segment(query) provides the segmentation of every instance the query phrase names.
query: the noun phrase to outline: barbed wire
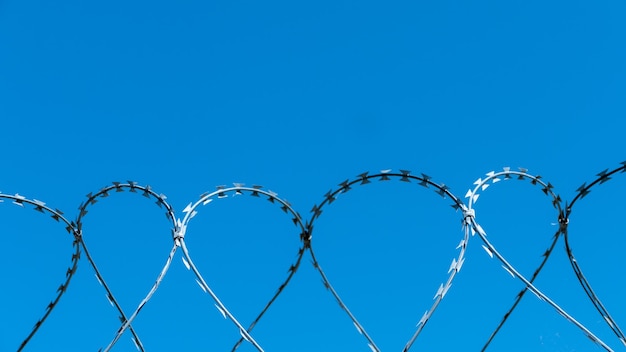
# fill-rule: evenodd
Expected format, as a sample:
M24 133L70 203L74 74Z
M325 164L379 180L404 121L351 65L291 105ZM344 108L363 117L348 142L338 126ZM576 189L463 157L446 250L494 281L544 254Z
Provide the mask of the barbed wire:
M56 294L51 301L46 307L44 313L34 325L30 332L20 345L17 351L21 351L32 338L49 316L67 290L71 280L77 269L80 256L80 248L78 238L77 226L72 222L68 221L64 216L62 211L48 207L45 203L36 199L29 199L19 194L11 195L0 193L0 202L4 202L4 199L12 200L13 204L22 208L26 205L32 206L32 209L40 213L49 215L55 222L65 224L65 230L72 235L72 245L74 249L71 258L71 263L65 273L65 279L56 290Z
M624 346L626 346L626 337L618 325L604 306L592 288L579 265L573 253L568 235L567 226L563 226L562 229L567 255L575 274L584 290L594 306ZM575 203L589 194L594 186L598 186L610 180L614 174L626 172L626 160L620 166L610 171L606 169L597 174L597 178L588 185L584 182L577 190L577 194L566 207L564 218L566 224L569 223L569 219L572 212L572 208Z
M221 301L206 282L198 269L189 253L186 245L185 236L190 221L197 213L199 207L207 205L215 199L225 198L231 195L241 195L248 194L253 197L266 196L269 202L279 205L281 210L286 213L291 215L293 224L300 227L301 238L306 230L305 226L300 216L291 206L286 200L279 198L277 194L271 191L262 189L262 186L256 185L248 187L242 184L235 184L232 187L218 186L216 191L203 194L195 203L191 203L182 211L186 214L180 224L179 229L175 237L181 247L184 254L184 263L188 270L193 271L202 290L210 295L215 302L217 308L222 315L232 321L238 328L242 338L233 346L232 351L235 351L241 343L245 340L249 342L259 351L264 351L261 347L252 337L250 333L265 313L283 291L296 272L299 266L305 250L304 246L299 248L297 254L296 261L289 266L287 278L282 282L274 294L247 329L242 326Z
M505 181L514 178L521 181L527 180L532 185L540 187L542 192L551 199L551 206L557 210L557 215L559 220L559 224L563 224L563 212L561 208L561 197L553 192L553 186L549 183L544 183L541 176L529 174L527 169L521 168L517 171L512 170L508 167L504 167L502 171L498 172L492 171L487 173L485 178L479 178L474 183L474 188L468 190L464 197L469 199L469 212L475 216L475 211L474 207L481 194L491 186L501 181ZM529 287L525 286L517 295L512 305L505 314L484 345L481 351L486 351L489 346L515 309L521 301ZM548 247L542 254L542 260L539 265L533 272L532 276L528 282L532 284L536 279L548 260L558 241L561 230L559 226ZM494 254L487 243L482 247L492 259ZM515 276L505 264L503 268L512 275ZM472 236L477 232L472 228Z
M332 294L341 308L351 319L358 332L364 336L372 352L379 352L380 350L366 330L342 300L323 270L315 254L312 244L313 226L316 220L321 216L323 209L335 201L339 194L344 194L351 190L353 185L367 185L374 179L381 181L397 180L403 182L417 181L420 186L427 188L432 187L432 190L443 198L448 197L453 201L452 207L456 210L462 209L465 214L466 207L458 198L451 193L446 185L433 182L430 176L423 174L419 176L411 175L409 170L400 170L399 174L388 170L383 170L379 173L371 174L367 172L360 174L356 179L343 181L336 190L330 190L319 205L314 205L311 211L313 215L307 225L307 236L305 242L313 260L313 265L322 277L323 284ZM424 314L418 323L413 335L405 345L403 352L408 351L450 288L455 277L464 263L467 244L469 237L466 226L463 237L457 247L459 254L452 262L448 271L449 275L447 281L441 284L436 292L433 304Z
M169 268L175 253L178 246L175 242L167 258L166 262L148 293L133 312L129 318L127 317L101 273L91 255L85 242L82 230L83 226L83 219L87 214L90 207L97 203L99 198L108 198L111 191L116 191L112 194L124 192L126 190L132 193L142 192L143 197L156 200L155 204L161 208L167 209L165 215L172 223L172 230L173 239L178 227L175 215L172 207L168 204L164 195L155 193L150 186L142 186L133 181L128 181L127 183L113 182L113 184L105 187L93 194L89 192L87 201L79 205L79 213L76 222L78 237L80 243L90 264L94 270L99 283L103 286L106 291L109 302L116 308L120 315L119 318L122 324L112 341L104 348L104 352L109 351L119 339L127 328L131 331L133 341L139 351L146 351L139 337L131 324L140 311L151 298L158 288Z
M456 248L458 255L452 259L447 278L437 289L433 302L416 325L415 331L403 348L403 352L409 351L451 287L465 260L466 251L472 237L477 234L486 253L499 260L506 271L524 284L524 288L517 294L512 305L506 312L481 349L485 352L528 291L549 305L568 321L579 329L592 341L607 351L614 350L535 286L535 281L545 266L559 239L563 237L568 258L578 281L589 299L609 327L626 347L626 336L595 293L575 258L568 234L569 219L574 205L591 192L592 188L610 181L613 175L626 172L626 161L619 168L601 171L591 183L585 183L577 189L575 197L563 206L561 197L556 193L552 184L543 180L541 176L529 174L527 169L493 171L478 179L462 198L456 196L445 184L434 182L431 177L423 173L413 174L407 170L384 170L374 173L366 172L340 183L338 187L327 192L319 205L314 205L309 220L304 220L291 204L273 192L255 184L251 188L237 182L231 186L218 186L215 191L205 193L184 208L182 219L177 218L173 208L167 201L165 195L154 192L150 186L144 186L132 181L114 183L87 195L87 200L78 207L79 212L75 221L68 221L60 210L51 208L41 201L27 198L19 194L0 194L0 202L7 200L22 208L29 207L65 225L65 230L71 235L73 249L71 264L67 270L65 279L39 319L17 349L22 351L49 316L66 291L79 263L82 249L99 282L106 292L106 297L119 315L120 325L108 345L99 351L110 351L127 329L138 350L144 352L145 348L132 324L134 320L156 292L170 267L177 249L181 247L183 263L188 270L192 271L200 288L210 296L220 314L234 324L242 337L232 346L231 352L236 351L244 341L249 343L258 351L265 351L251 334L254 328L289 284L300 266L304 254L308 251L311 256L313 267L321 276L323 284L347 315L373 352L381 352L374 340L343 301L320 264L314 248L312 238L315 224L327 208L342 195L359 186L377 181L397 181L419 185L434 192L443 198L452 200L451 208L460 213L463 235ZM296 226L301 244L296 253L296 259L288 266L287 276L246 329L227 308L201 274L188 250L185 239L192 219L197 215L200 209L217 199L244 195L266 199L277 206L290 217L291 222ZM135 193L152 200L163 210L171 227L172 245L164 264L148 292L130 315L125 313L99 269L88 248L85 237L89 238L89 232L84 232L84 219L96 203L113 194L122 192ZM496 183L515 178L538 187L549 199L556 212L559 226L542 255L542 260L529 278L521 274L496 248L488 239L486 232L479 223L475 207L478 198L485 190Z

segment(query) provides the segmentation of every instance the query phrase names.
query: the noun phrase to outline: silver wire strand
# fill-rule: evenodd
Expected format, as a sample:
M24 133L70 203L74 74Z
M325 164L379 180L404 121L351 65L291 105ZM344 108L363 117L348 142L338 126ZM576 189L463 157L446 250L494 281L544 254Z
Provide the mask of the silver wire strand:
M371 174L366 172L340 183L337 188L326 193L321 203L314 205L309 220L305 221L289 202L275 193L260 186L247 187L241 183L230 186L218 186L215 191L205 193L184 208L182 220L178 218L164 195L154 192L150 186L143 186L131 181L114 183L86 196L87 200L78 207L79 212L75 221L68 221L60 210L47 206L44 202L17 194L0 194L0 202L9 201L22 208L30 208L45 215L65 226L65 230L72 236L73 253L62 284L58 288L44 312L17 349L21 352L40 329L67 290L71 280L77 270L82 253L92 267L110 302L118 313L121 323L110 342L101 351L110 351L125 332L129 331L139 351L146 352L145 348L132 324L157 291L168 271L179 246L186 266L192 272L203 290L211 297L220 313L234 324L242 337L234 343L231 352L236 351L245 340L258 351L264 351L260 344L252 337L252 331L291 281L298 269L305 251L310 253L314 269L318 272L324 285L364 338L372 351L380 352L373 339L342 300L319 263L315 253L312 238L314 226L323 213L340 195L348 192L357 186L369 184L374 180L385 181L392 180L416 184L452 201L451 208L462 213L462 239L458 246L458 256L453 258L447 278L438 288L433 302L416 325L416 329L403 348L403 352L408 352L447 293L465 260L466 250L471 238L477 233L487 251L501 262L504 269L524 284L524 288L517 294L513 303L482 347L482 352L487 349L528 291L547 303L569 322L578 328L592 341L607 351L613 351L610 347L535 286L535 281L547 262L559 239L563 237L567 255L573 271L589 300L621 343L626 347L626 336L593 289L574 254L568 233L569 222L573 207L597 187L613 179L614 175L626 172L626 160L618 167L598 173L593 181L578 188L572 201L563 206L561 197L555 193L553 185L521 168L517 172L506 167L501 171L493 171L478 179L466 194L466 202L453 194L445 184L434 182L427 174L414 174L406 170L385 170ZM192 218L198 214L199 210L216 199L243 194L268 200L287 214L297 230L293 232L300 237L301 244L285 278L254 320L245 328L225 306L197 268L190 254L185 240ZM89 251L83 231L84 220L93 205L115 192L136 193L154 201L157 206L164 210L171 227L172 247L152 286L130 315L126 314L118 302ZM559 228L551 238L542 260L529 279L520 274L490 242L485 231L479 224L475 206L480 195L493 184L514 178L527 181L536 186L548 197L558 216Z
M172 224L172 233L176 233L176 222L173 208L168 204L164 195L158 194L152 190L150 186L142 186L132 181L128 181L127 183L113 182L113 184L105 187L94 193L89 193L86 201L79 206L79 214L76 221L77 230L79 240L88 261L94 270L99 283L103 286L107 294L107 297L120 315L120 320L122 323L111 342L101 351L107 352L112 348L126 330L129 329L132 335L133 340L138 350L144 352L145 348L137 333L131 324L141 310L154 294L158 288L169 268L173 257L178 246L175 241L169 254L165 264L161 270L154 283L145 297L133 312L129 319L126 315L100 271L89 251L82 232L83 224L83 219L89 211L90 207L97 203L100 199L105 198L110 196L109 192L118 193L128 190L131 194L140 191L142 196L146 198L156 200L156 205L160 208L165 208L165 215Z
M65 230L73 237L72 245L74 251L71 257L71 264L66 270L65 275L65 279L56 290L56 294L50 303L46 307L44 313L34 325L30 332L21 343L17 350L18 352L23 350L49 316L67 290L71 280L77 269L80 256L79 236L74 223L65 218L60 210L48 207L44 202L34 199L29 199L19 194L12 195L8 194L2 194L0 191L0 202L4 202L4 199L11 200L14 205L24 208L24 205L29 205L34 210L42 214L48 214L55 222L65 224Z
M315 204L311 210L312 216L307 225L307 233L306 244L311 255L314 268L318 271L326 288L333 296L341 308L348 316L358 331L367 341L369 348L375 352L381 351L370 335L343 301L333 286L319 263L312 245L313 225L320 217L323 209L335 201L338 195L350 191L354 185L367 185L374 179L381 181L395 180L408 183L412 180L422 187L429 188L443 198L449 197L453 202L452 208L456 210L462 210L465 218L467 208L456 196L451 193L445 184L438 184L432 181L430 176L423 174L419 176L413 175L407 169L396 172L389 170L385 170L371 175L367 172L361 174L352 180L347 180L339 184L339 188L328 192L319 206ZM459 256L453 259L448 279L439 286L432 304L426 311L416 326L415 332L406 343L403 352L409 351L429 320L450 288L453 281L465 260L465 254L469 238L468 228L464 226L463 237L457 248L459 252Z

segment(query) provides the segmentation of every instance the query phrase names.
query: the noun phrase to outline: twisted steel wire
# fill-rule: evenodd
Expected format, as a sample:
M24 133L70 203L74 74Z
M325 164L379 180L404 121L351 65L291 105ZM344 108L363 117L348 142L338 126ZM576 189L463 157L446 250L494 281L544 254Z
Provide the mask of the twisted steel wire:
M48 214L51 218L57 222L61 222L65 224L65 230L73 237L72 246L74 249L71 259L71 265L66 269L65 279L56 290L56 294L50 303L46 307L44 313L34 325L27 337L22 341L17 351L22 351L27 344L37 332L42 325L49 316L67 290L71 280L77 269L80 256L79 236L74 223L65 218L60 210L48 207L44 202L34 199L30 199L18 194L12 195L0 193L0 202L4 202L4 199L12 200L12 203L20 207L24 208L25 204L31 206L33 210L43 214Z
M522 281L528 289L540 299L546 302L555 309L558 313L585 333L589 339L608 351L613 351L610 347L569 314L556 303L538 289L524 276L517 271L500 253L487 238L487 234L481 226L476 222L475 215L468 218L472 227L472 234L477 233L484 244L484 248L491 257L495 256L502 264L505 270L514 277ZM543 188L544 193L552 192L553 186L549 183L544 183L538 175L533 177L524 171L514 171L507 168L499 172L490 172L486 174L486 178L477 180L474 184L476 185L474 189L469 191L466 196L469 198L468 207L470 211L474 210L473 206L477 200L479 190L487 188L491 184L501 181L502 176L505 180L510 179L512 175L516 175L520 177L531 177L532 182L539 183ZM562 213L558 196L553 195L553 206L559 209L559 213ZM505 319L509 317L505 314Z
M586 182L577 189L577 194L566 207L565 214L565 225L562 229L567 255L576 276L586 294L596 309L605 321L609 327L618 338L622 344L626 346L626 337L617 323L610 314L590 285L573 253L569 239L567 228L573 205L590 193L593 187L603 184L611 179L614 174L626 172L626 160L620 166L610 171L606 169L596 175L596 179L587 185Z
M327 192L323 201L319 205L314 205L311 211L312 216L307 225L307 235L305 242L312 258L314 268L318 271L327 290L329 290L341 308L349 317L358 331L367 341L369 348L374 352L380 351L370 335L342 300L330 281L319 263L312 245L312 236L315 221L320 217L324 208L334 202L338 195L350 191L355 184L364 185L371 183L372 178L384 181L395 179L409 183L413 180L425 188L433 187L433 190L443 198L448 197L453 201L452 207L456 210L462 209L465 215L466 207L449 189L445 184L438 184L432 181L430 176L423 174L419 176L413 175L407 170L400 170L400 172L393 172L389 170L384 170L379 173L373 174L366 172L359 175L354 180L347 180L339 184L339 188ZM418 323L414 333L404 347L403 352L408 351L411 347L451 286L452 282L464 263L467 244L469 239L468 228L464 226L464 236L456 249L460 249L458 257L454 258L450 267L447 281L441 284L436 293L433 304L424 314Z

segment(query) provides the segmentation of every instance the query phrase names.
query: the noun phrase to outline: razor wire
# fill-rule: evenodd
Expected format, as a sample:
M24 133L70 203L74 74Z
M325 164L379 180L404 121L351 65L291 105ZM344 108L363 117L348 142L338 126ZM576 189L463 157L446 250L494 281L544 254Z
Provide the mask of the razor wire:
M232 351L235 351L241 343L245 340L252 344L258 351L263 351L262 347L253 339L250 333L265 313L283 291L296 272L299 266L305 250L304 246L299 248L297 253L296 262L290 265L287 278L283 281L274 294L247 329L243 327L221 301L206 282L194 262L188 251L185 240L185 235L191 219L195 217L200 206L205 206L210 203L215 199L227 198L230 195L241 195L248 194L253 197L267 196L268 202L279 205L282 211L292 216L292 221L295 226L300 227L302 238L306 230L305 226L300 216L291 206L287 201L278 197L277 193L268 190L264 190L262 186L254 185L251 187L247 187L243 184L235 183L232 187L218 186L216 191L202 194L198 200L194 203L189 203L182 212L186 214L180 223L179 230L176 235L176 239L181 247L184 255L183 262L188 270L192 270L196 277L196 281L205 293L209 294L215 302L217 308L222 315L232 321L238 328L242 338L233 346Z
M502 180L501 177L505 180L509 179L513 176L517 176L521 179L530 178L533 184L541 184L543 193L550 194L553 198L552 205L559 210L559 223L563 224L562 217L562 211L560 208L560 197L556 195L552 192L553 186L549 183L544 183L539 176L532 176L525 170L517 172L506 168L502 171L498 172L490 171L484 179L479 178L475 183L475 188L466 192L466 197L469 198L468 205L468 209L473 215L467 218L472 227L472 235L478 234L484 244L483 247L489 256L493 258L494 256L502 263L503 267L509 274L523 282L526 287L518 296L520 300L524 293L529 290L541 300L546 302L556 310L561 315L571 323L583 331L588 338L599 345L607 351L613 351L610 347L596 336L582 324L569 314L555 302L548 297L506 260L503 256L488 239L486 231L476 222L474 214L474 205L478 199L480 190L485 190L489 185L494 184ZM535 272L532 279L535 279L539 271L547 259L547 255L543 263ZM504 315L503 320L506 320L510 314L510 312ZM492 336L500 329L499 325ZM556 241L559 236L554 236ZM515 302L513 306L517 305L518 301Z
M520 168L518 172L506 167L500 172L493 171L486 173L485 178L479 178L473 183L475 187L467 191L464 197L469 199L469 208L468 212L475 216L475 209L473 208L481 194L491 186L501 181L506 181L515 178L521 181L528 180L531 185L541 187L541 191L550 198L552 207L557 210L559 222L559 227L554 235L548 247L542 254L542 260L539 265L533 272L529 281L532 285L547 262L557 243L560 235L565 224L563 212L561 208L561 197L553 192L553 186L549 183L543 183L541 175L531 175L526 168ZM517 295L511 307L505 314L484 345L481 351L486 351L493 340L523 298L529 287L525 286ZM493 259L493 253L486 243L482 247L489 256ZM515 276L504 263L503 268L510 274ZM477 232L472 228L472 236Z
M259 351L264 351L250 333L290 282L300 265L304 253L308 251L312 258L313 266L322 278L324 285L352 321L359 333L363 335L372 351L380 351L369 334L342 300L319 263L314 251L312 237L315 222L319 219L323 211L341 195L360 185L366 185L374 180L385 181L392 180L416 184L435 192L443 198L451 198L453 209L462 213L463 236L456 249L460 250L449 267L447 280L439 286L433 302L419 321L413 334L402 350L408 352L450 288L454 279L464 263L467 246L476 233L481 240L483 249L492 257L496 257L508 273L522 282L525 286L517 295L513 304L505 314L484 345L482 351L486 349L529 290L579 329L592 341L608 351L613 351L609 346L534 285L535 280L543 269L562 234L564 239L566 252L574 273L587 296L606 323L625 346L626 338L618 325L595 293L574 256L567 230L573 205L589 194L593 187L611 180L614 174L626 172L626 161L620 167L600 172L595 180L578 188L575 198L563 207L561 197L555 193L553 185L521 168L517 172L507 168L497 172L493 171L478 179L465 195L466 203L452 193L444 183L436 183L426 174L413 174L405 169L398 172L386 170L371 174L366 172L340 183L337 188L326 193L322 202L312 207L310 219L305 221L291 204L273 192L256 185L249 187L237 183L232 186L218 186L215 191L202 194L197 201L190 203L183 209L183 219L177 218L172 206L167 203L165 195L154 192L150 186L143 186L131 181L124 183L117 182L87 195L87 202L81 203L76 221L68 221L60 210L48 207L44 202L17 194L12 195L0 193L0 203L5 199L20 207L29 206L33 209L65 224L65 230L73 236L72 244L74 251L65 279L44 312L17 350L22 351L46 320L67 289L71 279L77 269L82 249L99 282L106 292L106 297L117 311L121 323L113 338L103 351L110 351L126 330L130 331L138 351L146 351L132 323L157 290L169 269L178 247L181 247L183 264L194 273L197 283L213 300L218 311L235 325L242 337L233 346L231 351L236 351L243 341L247 341ZM255 197L265 197L290 216L293 223L297 228L301 242L295 262L289 266L288 275L255 319L245 328L225 306L196 267L187 247L185 239L191 220L201 208L217 199L246 194ZM164 208L166 217L171 224L172 247L163 266L150 290L130 315L125 313L102 275L88 249L83 231L84 218L95 203L115 193L124 192L140 193L146 198L152 199L158 207ZM553 207L557 212L559 227L550 242L541 262L529 279L517 271L487 238L487 233L479 224L475 206L479 196L492 185L513 178L529 181L533 185L540 187L542 192L550 198Z
M141 186L133 181L128 181L127 183L113 182L113 184L103 188L94 194L90 193L87 196L88 200L79 206L79 214L76 221L78 239L90 264L94 270L98 281L104 288L107 294L107 298L120 314L119 318L122 323L115 336L109 344L102 350L105 352L109 351L118 340L127 328L131 331L133 341L139 351L146 351L140 339L133 327L131 325L132 322L156 291L168 270L178 246L175 242L170 252L164 265L151 288L145 297L133 312L129 318L127 317L101 273L91 255L86 244L82 231L83 223L83 219L87 214L90 207L97 203L99 198L106 198L110 196L108 192L120 193L126 190L132 193L142 192L143 197L156 200L155 204L161 208L165 207L166 211L165 215L172 223L172 234L176 234L177 224L173 208L168 204L164 195L155 193L150 186Z
M576 276L587 295L596 309L606 322L610 328L626 347L626 337L619 326L612 317L592 288L579 265L573 253L568 235L567 226L562 229L564 237L565 245L568 257ZM589 194L594 186L598 186L610 180L613 175L617 173L622 173L626 172L626 160L620 166L610 171L606 169L597 174L597 178L588 185L584 183L577 189L577 193L573 200L566 207L564 220L568 223L572 210L574 204Z
M37 321L27 336L21 343L16 351L21 351L36 333L51 313L67 290L71 280L77 269L80 256L80 248L78 238L77 226L72 222L68 221L63 215L62 211L48 207L45 203L36 199L29 199L19 194L11 195L0 193L0 204L4 199L11 200L14 205L24 208L25 205L32 206L32 209L42 214L48 214L56 223L65 223L65 230L72 235L72 244L74 251L71 257L71 264L67 269L65 274L66 278L59 286L56 291L56 294L48 305L46 306L44 314Z
M410 171L405 170L395 173L390 170L383 170L378 173L371 175L367 172L360 174L356 179L343 181L336 190L330 190L319 205L314 205L311 211L313 215L307 225L308 232L305 240L313 261L313 265L322 277L323 284L332 294L341 308L350 318L360 334L364 336L372 352L381 352L374 341L366 330L342 300L325 273L316 257L312 244L313 225L320 216L324 208L334 202L340 194L344 194L351 190L353 185L367 185L374 179L381 181L397 180L403 182L410 183L413 179L419 185L426 188L432 187L432 190L443 198L447 196L453 200L451 207L457 210L461 209L465 213L467 209L459 199L451 193L446 185L433 182L430 176L423 174L419 176L411 175ZM413 335L405 345L403 352L408 351L450 288L454 279L464 262L467 243L469 239L468 228L464 226L464 235L457 247L460 251L458 257L453 259L448 271L449 276L446 282L441 284L436 292L434 301L430 308L426 311L418 323Z

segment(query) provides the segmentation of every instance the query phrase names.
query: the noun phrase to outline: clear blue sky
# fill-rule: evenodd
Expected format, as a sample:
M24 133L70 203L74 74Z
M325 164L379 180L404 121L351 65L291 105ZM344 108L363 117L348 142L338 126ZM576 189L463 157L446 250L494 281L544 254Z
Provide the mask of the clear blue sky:
M564 201L574 199L577 187L626 159L624 140L626 104L626 6L619 1L405 2L344 1L126 2L87 2L0 1L0 192L42 200L74 221L84 196L116 181L133 180L165 195L181 219L185 206L203 193L234 182L262 185L287 200L307 220L329 190L363 172L389 169L428 174L462 198L476 179L495 169L524 167L548 180ZM461 215L431 190L395 181L361 186L338 198L316 221L312 246L331 283L383 351L401 351L445 276L461 237ZM216 200L200 209L185 235L190 252L208 283L243 324L247 325L279 286L299 251L299 231L277 205L245 195ZM70 264L72 237L45 215L4 202L0 207L3 242L0 277L0 351L14 351L44 311ZM113 193L93 206L84 220L83 235L104 276L127 313L132 312L159 273L173 244L165 211L139 194ZM414 345L414 351L479 351L523 286L483 252L479 237L470 239L466 262L445 299ZM366 342L326 290L307 253L291 282L252 333L266 351L369 351ZM180 250L161 286L133 324L148 351L229 351L240 335L234 325L224 319L182 264ZM621 230L623 175L617 175L575 205L570 221L571 243L585 273L616 321L626 325L622 257L626 241ZM477 219L501 251L525 275L532 274L556 229L557 214L539 187L513 180L487 188L476 205ZM96 351L110 342L120 324L84 255L66 294L25 350ZM491 345L493 351L582 351L601 350L545 303L528 294ZM591 305L574 275L560 239L536 285L616 350L624 349ZM113 351L135 350L127 332ZM254 351L249 344L238 350Z

